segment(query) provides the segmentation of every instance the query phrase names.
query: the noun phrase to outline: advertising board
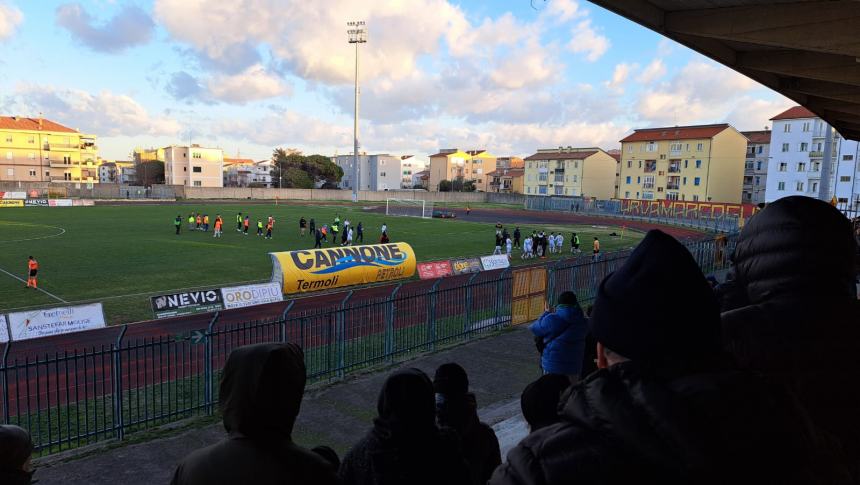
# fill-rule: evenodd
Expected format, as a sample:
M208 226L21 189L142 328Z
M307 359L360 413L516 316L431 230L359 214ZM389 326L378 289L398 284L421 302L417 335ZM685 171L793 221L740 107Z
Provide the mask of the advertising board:
M10 313L8 317L12 340L16 341L69 333L105 327L105 321L101 303L53 308Z
M225 309L232 309L283 301L283 295L279 283L268 283L264 284L248 285L223 288L221 290Z
M224 309L222 294L220 289L214 289L210 290L205 290L182 292L155 296L151 297L151 304L156 318L165 318L203 312L207 312L218 311Z
M449 276L453 273L451 262L446 260L447 261L437 261L421 263L416 264L420 279L434 279Z

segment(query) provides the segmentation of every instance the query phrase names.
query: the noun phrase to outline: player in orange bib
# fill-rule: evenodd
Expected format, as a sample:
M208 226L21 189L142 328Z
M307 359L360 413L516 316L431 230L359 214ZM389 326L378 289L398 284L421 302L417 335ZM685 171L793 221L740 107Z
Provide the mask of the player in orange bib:
M26 287L29 288L31 287L37 290L38 286L37 279L37 275L39 267L38 261L32 256L28 256L28 277Z
M215 219L214 226L214 233L213 237L218 237L218 238L222 237L222 234L223 220L220 215L217 215Z

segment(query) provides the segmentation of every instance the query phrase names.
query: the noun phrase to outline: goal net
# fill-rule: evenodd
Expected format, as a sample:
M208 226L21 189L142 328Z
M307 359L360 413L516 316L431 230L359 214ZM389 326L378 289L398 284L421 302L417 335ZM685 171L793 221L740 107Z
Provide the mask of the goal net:
M398 199L388 198L386 201L386 215L395 216L406 216L426 218L431 218L433 211L433 202L429 202L419 199Z

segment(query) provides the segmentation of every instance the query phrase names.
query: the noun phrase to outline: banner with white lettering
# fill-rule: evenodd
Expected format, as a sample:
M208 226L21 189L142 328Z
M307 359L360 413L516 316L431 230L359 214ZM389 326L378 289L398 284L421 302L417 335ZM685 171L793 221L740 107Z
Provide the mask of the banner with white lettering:
M5 315L0 315L0 343L4 343L9 341L7 322Z
M11 313L8 316L11 333L11 340L16 341L69 333L106 327L105 321L101 302L87 305L51 308L49 309L35 310Z
M71 199L50 199L49 202L49 206L52 207L72 207L73 203Z
M243 286L231 287L221 289L225 309L232 309L283 301L283 294L279 283L268 283L264 284L248 285Z
M184 292L162 295L151 297L151 304L156 318L165 318L202 312L209 312L223 310L224 308L222 294L219 288L211 290L205 290Z
M482 256L481 261L484 271L488 271L507 268L510 266L510 261L506 255L491 255L489 256Z
M27 192L0 192L0 199L4 199L8 200L11 199L15 199L22 200L27 198Z

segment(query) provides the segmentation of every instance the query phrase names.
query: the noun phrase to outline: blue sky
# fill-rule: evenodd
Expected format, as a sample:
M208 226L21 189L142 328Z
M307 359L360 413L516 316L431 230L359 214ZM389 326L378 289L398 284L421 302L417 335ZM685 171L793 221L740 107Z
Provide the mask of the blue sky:
M369 42L361 47L362 86L361 137L363 151L425 156L445 147L482 148L499 155L526 155L538 148L563 145L612 147L633 128L692 123L730 122L740 129L762 129L769 118L793 104L781 96L646 29L582 0L528 0L454 2L446 0L329 0L322 2L282 0L0 1L0 113L38 115L99 136L102 157L125 159L134 147L193 142L223 148L226 154L266 159L275 146L329 154L351 152L354 52L346 40L346 21L360 18L368 22Z

